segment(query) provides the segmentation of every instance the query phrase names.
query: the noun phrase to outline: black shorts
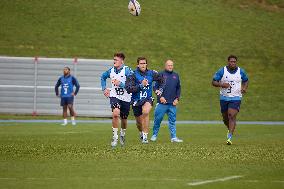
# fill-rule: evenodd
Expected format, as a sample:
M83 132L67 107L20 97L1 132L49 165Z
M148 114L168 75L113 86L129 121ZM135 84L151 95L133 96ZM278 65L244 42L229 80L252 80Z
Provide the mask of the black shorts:
M61 106L66 106L70 104L73 105L74 99L74 97L61 97L61 104L60 102Z
M123 119L127 119L128 115L129 115L130 107L131 102L130 104L130 102L126 102L118 99L114 97L110 97L110 103L112 111L116 108L120 109L120 117Z
M134 102L132 105L133 112L135 117L140 117L138 116L142 115L142 106L147 102L148 102L153 106L154 99L151 97L144 99L140 101Z
M241 102L240 100L236 100L228 101L220 100L221 113L227 112L229 108L238 110L239 112L240 108Z

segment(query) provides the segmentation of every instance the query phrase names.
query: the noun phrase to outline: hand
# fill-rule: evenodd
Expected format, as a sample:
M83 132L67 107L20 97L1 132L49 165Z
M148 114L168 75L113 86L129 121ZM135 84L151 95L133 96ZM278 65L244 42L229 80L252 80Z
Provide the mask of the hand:
M142 82L142 84L144 87L148 85L148 80L146 79L145 78Z
M74 97L75 95L74 91L71 95Z
M155 93L158 97L159 96L163 93L159 90L156 90Z
M59 94L55 95L59 98L60 98L60 95Z
M245 94L246 93L246 89L244 88L242 88L241 91L242 94Z
M173 105L176 106L179 102L178 98L177 100L176 98L173 102Z
M221 82L220 87L225 88L229 88L230 86L230 84L228 83L222 83Z
M162 98L161 96L160 101L162 104L166 104L167 102L165 98L163 96Z
M120 85L120 81L116 79L113 79L112 82L115 86L119 86Z
M110 90L109 89L105 89L103 92L104 96L109 97L110 95Z

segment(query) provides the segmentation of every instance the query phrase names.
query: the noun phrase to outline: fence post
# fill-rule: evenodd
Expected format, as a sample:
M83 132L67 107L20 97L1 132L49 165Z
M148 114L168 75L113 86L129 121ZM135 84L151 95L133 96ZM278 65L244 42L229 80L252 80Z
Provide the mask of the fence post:
M35 57L34 60L34 90L33 105L33 110L32 115L35 116L37 115L37 83L38 67L38 57Z

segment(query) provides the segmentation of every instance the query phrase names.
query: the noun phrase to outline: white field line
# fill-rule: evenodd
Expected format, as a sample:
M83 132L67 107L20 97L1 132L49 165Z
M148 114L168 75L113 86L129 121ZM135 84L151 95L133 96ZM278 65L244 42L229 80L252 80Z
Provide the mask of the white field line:
M0 85L0 88L34 88L34 86L24 85ZM100 90L101 92L101 88L97 87L80 87L80 89L87 90ZM54 86L37 86L38 89L54 89Z
M231 176L217 179L211 180L207 180L195 182L188 183L188 185L193 186L208 184L209 183L222 182L235 179L242 178L243 176L238 175L236 176Z

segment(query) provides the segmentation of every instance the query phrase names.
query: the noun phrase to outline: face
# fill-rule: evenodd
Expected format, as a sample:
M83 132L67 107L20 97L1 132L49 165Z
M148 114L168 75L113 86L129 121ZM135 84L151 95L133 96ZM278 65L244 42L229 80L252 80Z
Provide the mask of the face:
M230 69L235 69L237 66L237 60L234 58L230 58L228 62L228 65Z
M173 71L174 65L173 61L169 60L168 59L165 63L165 70L171 72Z
M65 75L69 75L70 73L69 69L68 68L64 68L63 71L64 76Z
M146 60L140 60L137 66L140 70L140 71L145 72L147 68L147 64Z
M115 68L119 68L123 63L124 62L122 58L115 56L113 60L114 60L114 66Z

